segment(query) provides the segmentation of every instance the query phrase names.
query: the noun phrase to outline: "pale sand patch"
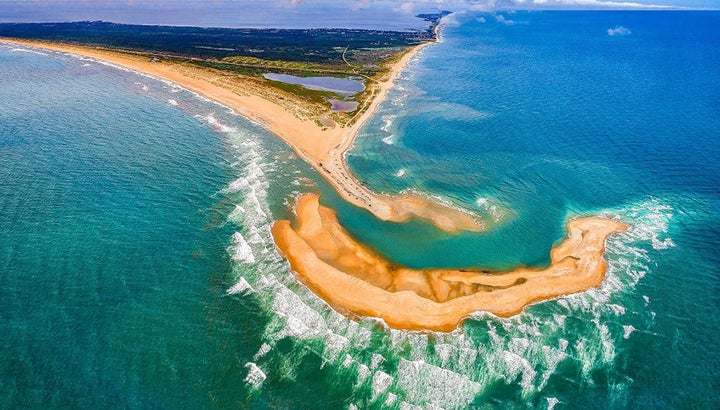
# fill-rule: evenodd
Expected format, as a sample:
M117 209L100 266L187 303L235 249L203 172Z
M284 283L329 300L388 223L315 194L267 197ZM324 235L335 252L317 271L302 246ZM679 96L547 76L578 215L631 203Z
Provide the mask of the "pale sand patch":
M421 218L448 232L467 230L476 231L484 229L484 224L478 217L467 212L415 195L389 196L377 194L364 186L350 171L344 157L361 128L372 116L401 71L418 51L432 42L427 42L410 49L393 65L390 71L381 81L368 83L371 93L368 105L352 123L333 127L316 125L314 117L302 112L302 106L284 103L284 107L277 102L281 99L273 99L273 89L269 87L259 87L257 82L242 81L242 77L164 60L152 61L141 54L89 47L39 41L0 38L4 42L64 52L104 61L170 81L212 100L227 106L237 113L258 123L285 142L302 158L316 169L337 191L345 200L372 213L383 221L404 222L414 217Z
M605 241L609 235L626 230L627 225L614 220L595 217L577 219L568 222L568 237L559 245L551 250L551 264L545 269L519 268L505 272L490 272L479 269L468 270L436 269L416 270L394 264L350 236L338 222L334 211L319 204L319 196L312 194L300 196L296 205L297 230L287 220L275 222L272 231L276 244L289 261L296 277L338 311L348 314L381 318L392 328L411 330L452 331L474 312L485 311L504 317L515 315L534 302L583 291L600 285L605 275L606 263L603 258Z

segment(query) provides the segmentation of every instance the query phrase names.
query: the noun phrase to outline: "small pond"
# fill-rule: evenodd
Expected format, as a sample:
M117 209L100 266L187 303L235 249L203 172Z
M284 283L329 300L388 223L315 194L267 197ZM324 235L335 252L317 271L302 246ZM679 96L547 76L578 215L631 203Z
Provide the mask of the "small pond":
M354 94L364 90L365 86L362 82L356 80L332 77L301 77L285 74L267 73L262 76L269 80L293 84L301 85L307 89L332 92L340 94Z

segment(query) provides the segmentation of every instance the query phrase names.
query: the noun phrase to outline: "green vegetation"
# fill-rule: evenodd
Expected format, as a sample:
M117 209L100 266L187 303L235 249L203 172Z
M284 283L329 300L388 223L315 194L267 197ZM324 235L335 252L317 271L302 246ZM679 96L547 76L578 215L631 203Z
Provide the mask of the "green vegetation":
M255 57L241 56L224 57L221 61L247 67L260 67L266 69L274 69L292 71L319 72L334 72L343 73L347 71L347 65L322 64L293 61L289 61L267 60Z

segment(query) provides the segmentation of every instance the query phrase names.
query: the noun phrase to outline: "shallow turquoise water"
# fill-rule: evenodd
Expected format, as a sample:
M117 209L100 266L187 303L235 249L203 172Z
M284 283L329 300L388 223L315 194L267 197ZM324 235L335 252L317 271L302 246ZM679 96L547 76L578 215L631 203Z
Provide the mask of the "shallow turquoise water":
M360 177L381 191L417 190L496 219L492 232L451 237L419 222L403 225L381 223L340 200L318 176L268 133L219 106L166 83L87 60L0 46L0 358L0 407L71 408L124 407L177 408L373 408L435 405L441 407L623 408L627 407L710 408L719 400L718 299L720 202L718 154L720 150L718 13L516 13L500 19L488 14L455 16L443 30L443 42L421 51L348 157ZM289 216L288 207L296 193L319 190L352 232L396 260L415 266L479 265L500 268L522 264L543 265L551 246L562 238L567 217L599 213L633 223L631 230L608 241L609 274L602 288L536 305L508 321L480 314L451 335L391 331L372 320L351 321L335 313L295 281L269 239L271 221ZM608 28L628 27L629 36L609 36Z

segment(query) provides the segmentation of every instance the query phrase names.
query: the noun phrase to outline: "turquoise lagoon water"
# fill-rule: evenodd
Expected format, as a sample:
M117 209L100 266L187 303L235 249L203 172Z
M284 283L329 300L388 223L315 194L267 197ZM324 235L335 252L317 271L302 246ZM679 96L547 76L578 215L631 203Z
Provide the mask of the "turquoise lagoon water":
M7 408L319 408L579 408L713 408L720 390L718 331L720 191L720 43L718 13L522 13L453 15L443 29L443 42L428 47L415 59L347 157L352 167L372 188L388 192L419 191L486 216L494 227L489 233L449 236L420 223L385 224L341 201L319 177L266 131L221 107L172 85L90 60L8 46L0 47L0 362L0 407ZM633 228L608 240L608 277L599 289L534 305L511 320L480 313L451 335L393 331L370 319L354 321L335 313L297 282L274 248L268 230L274 220L287 217L294 195L319 190L353 233L395 260L414 266L482 266L500 269L522 264L542 266L552 245L562 239L567 218L598 213L630 222Z

